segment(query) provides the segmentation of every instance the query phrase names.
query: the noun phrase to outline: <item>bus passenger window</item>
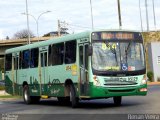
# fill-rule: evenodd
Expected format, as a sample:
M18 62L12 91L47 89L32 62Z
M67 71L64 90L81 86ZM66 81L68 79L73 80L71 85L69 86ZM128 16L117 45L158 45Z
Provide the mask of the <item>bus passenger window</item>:
M80 65L80 66L83 65L83 46L80 46L79 49L79 58L80 60L79 59Z
M51 45L49 46L48 55L48 64L49 66L52 65L52 56Z
M18 57L14 57L14 70L18 70Z
M29 62L30 58L30 51L29 50L25 50L24 52L23 50L23 54L22 67L23 69L28 68L29 68L29 64L30 60Z
M75 40L73 41L69 41L65 43L65 64L68 64L75 63L76 59L76 41Z
M52 45L52 56L53 54L52 59L52 65L59 65L63 64L64 48L64 43L60 43Z
M31 54L30 63L30 68L33 68L38 67L38 63L39 53L39 49L37 48L35 48L31 50Z
M19 69L23 68L22 67L22 62L23 56L21 51L19 54Z
M7 54L5 57L5 69L6 71L10 71L12 68L12 54Z

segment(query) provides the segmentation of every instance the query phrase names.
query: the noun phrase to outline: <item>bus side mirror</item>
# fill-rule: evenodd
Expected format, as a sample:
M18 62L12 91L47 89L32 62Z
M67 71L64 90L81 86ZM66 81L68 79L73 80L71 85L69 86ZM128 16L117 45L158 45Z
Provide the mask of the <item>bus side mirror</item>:
M89 44L88 51L88 56L92 56L93 51L93 47L90 45Z

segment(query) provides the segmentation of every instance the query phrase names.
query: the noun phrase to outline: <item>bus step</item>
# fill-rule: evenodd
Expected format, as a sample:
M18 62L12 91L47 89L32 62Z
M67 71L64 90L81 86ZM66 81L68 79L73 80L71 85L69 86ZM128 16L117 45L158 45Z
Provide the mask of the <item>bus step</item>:
M42 100L43 99L47 99L49 97L46 95L41 95Z

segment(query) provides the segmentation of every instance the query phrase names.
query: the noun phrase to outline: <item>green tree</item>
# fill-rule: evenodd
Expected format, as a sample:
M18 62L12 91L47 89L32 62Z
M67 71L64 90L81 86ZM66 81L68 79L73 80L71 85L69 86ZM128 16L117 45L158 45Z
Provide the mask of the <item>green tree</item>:
M153 73L154 72L150 71L148 73L147 71L147 76L150 82L151 81L152 83L153 79Z

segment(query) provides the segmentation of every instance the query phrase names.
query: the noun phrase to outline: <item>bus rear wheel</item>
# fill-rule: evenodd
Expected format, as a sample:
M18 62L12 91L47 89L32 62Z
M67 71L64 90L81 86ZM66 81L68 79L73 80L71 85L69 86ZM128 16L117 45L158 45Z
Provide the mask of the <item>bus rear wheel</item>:
M76 108L78 105L79 100L76 96L76 92L75 89L73 85L70 85L70 100L72 108Z
M113 97L114 105L119 106L120 106L122 101L122 97L120 96L115 96L117 97Z
M31 104L31 98L29 93L29 89L28 85L25 85L23 88L23 98L25 103L27 104Z
M25 103L28 104L34 103L38 103L40 99L40 96L30 96L29 92L29 88L28 85L25 85L23 88L23 98Z

